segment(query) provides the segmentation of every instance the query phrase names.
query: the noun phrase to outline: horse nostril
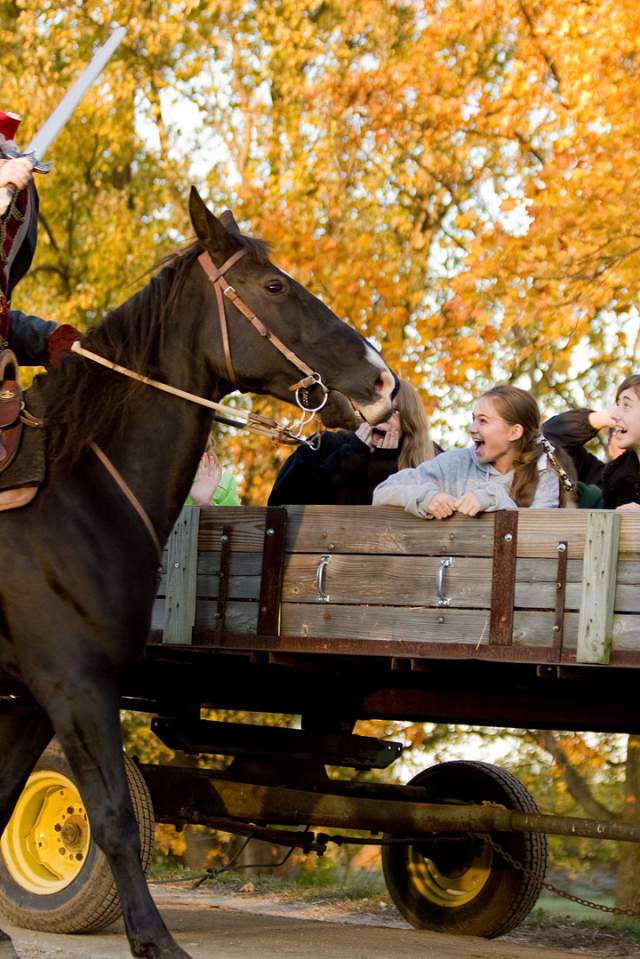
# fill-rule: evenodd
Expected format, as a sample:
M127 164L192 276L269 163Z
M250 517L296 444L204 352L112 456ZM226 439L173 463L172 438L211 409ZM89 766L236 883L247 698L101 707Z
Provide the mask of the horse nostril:
M375 388L378 394L383 397L392 397L397 390L398 385L395 377L389 370L383 370L378 377Z

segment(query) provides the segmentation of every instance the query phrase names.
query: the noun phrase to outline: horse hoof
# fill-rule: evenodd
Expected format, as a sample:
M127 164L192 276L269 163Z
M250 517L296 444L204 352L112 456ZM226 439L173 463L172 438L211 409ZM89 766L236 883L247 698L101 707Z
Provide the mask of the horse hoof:
M3 936L0 940L0 959L18 959L18 956L13 946L11 939Z

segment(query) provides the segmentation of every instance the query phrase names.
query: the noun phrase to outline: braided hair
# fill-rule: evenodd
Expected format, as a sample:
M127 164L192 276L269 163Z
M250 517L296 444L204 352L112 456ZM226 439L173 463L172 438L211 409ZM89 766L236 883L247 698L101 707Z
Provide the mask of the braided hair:
M482 395L492 400L500 417L511 425L521 425L523 429L522 436L513 442L515 450L515 456L513 466L514 474L509 494L519 507L529 507L533 501L539 478L538 460L546 453L550 465L559 474L560 496L560 507L575 505L575 493L576 485L575 470L569 458L562 450L554 449L541 433L540 413L537 402L529 392L510 385L497 385Z

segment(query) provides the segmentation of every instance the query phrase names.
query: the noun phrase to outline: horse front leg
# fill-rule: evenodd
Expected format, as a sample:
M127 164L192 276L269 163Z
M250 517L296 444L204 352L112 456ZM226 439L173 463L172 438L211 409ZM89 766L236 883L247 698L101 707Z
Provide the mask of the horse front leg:
M108 859L116 884L132 955L149 959L189 959L188 955L174 940L163 921L150 895L141 864L139 834L132 807L124 767L116 686L100 673L90 679L85 667L82 680L68 677L62 695L59 688L48 709L55 731L75 776L87 810L93 837Z
M0 755L2 759L2 775L0 779L0 836L8 823L16 803L35 764L53 736L53 731L46 713L34 702L28 700L0 699ZM0 959L18 959L9 936L0 929Z

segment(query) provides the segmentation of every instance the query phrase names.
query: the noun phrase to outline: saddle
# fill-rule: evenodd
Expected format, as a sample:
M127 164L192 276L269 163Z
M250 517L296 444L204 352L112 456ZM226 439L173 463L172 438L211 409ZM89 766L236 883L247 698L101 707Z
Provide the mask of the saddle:
M20 417L22 402L22 391L18 381L18 364L14 352L8 349L3 349L0 353L0 474L8 467L17 453L23 427Z
M23 402L22 391L18 379L18 364L15 354L10 349L2 349L0 353L0 511L17 508L26 505L35 497L38 487L30 482L22 483L19 479L15 486L12 478L7 477L6 488L2 488L5 484L4 474L15 460L21 442L23 430Z

